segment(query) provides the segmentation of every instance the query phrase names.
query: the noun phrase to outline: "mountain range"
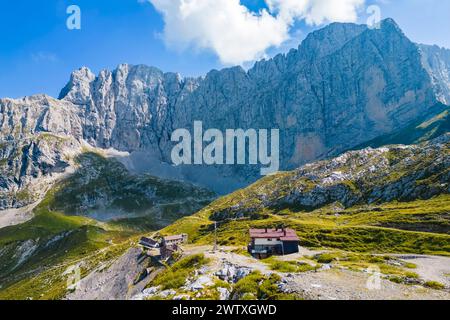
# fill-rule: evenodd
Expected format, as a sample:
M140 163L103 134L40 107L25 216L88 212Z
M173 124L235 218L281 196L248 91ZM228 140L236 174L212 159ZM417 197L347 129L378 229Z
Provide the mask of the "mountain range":
M448 253L448 229L449 160L450 50L411 42L392 19L385 19L376 30L364 25L333 23L308 35L298 48L270 59L259 61L247 71L240 67L213 70L200 78L184 78L175 73L166 73L150 66L121 64L113 71L104 70L95 76L86 66L73 72L57 99L43 94L19 99L0 98L0 297L35 297L34 288L41 286L44 298L62 298L66 290L60 276L66 266L82 260L85 273L124 253L137 234L163 229L163 233L187 232L194 243L205 244L210 242L213 221L219 222L219 239L222 244L241 245L246 242L241 236L249 224L264 226L287 222L300 234L303 245L325 246L355 251L382 249L392 252ZM192 130L194 121L202 121L204 128L229 129L280 129L280 173L261 179L259 166L199 165L174 167L171 162L172 132L180 128ZM371 220L362 214L374 214ZM414 207L426 212L417 214ZM398 244L386 240L391 236Z
M211 71L201 78L184 78L174 73L165 73L153 67L122 64L115 71L102 70L97 77L86 67L75 71L57 99L41 95L16 100L0 99L0 169L3 174L0 179L0 208L20 207L33 201L35 197L18 201L10 195L25 189L43 189L34 187L42 180L69 167L70 163L63 159L65 153L79 153L84 144L103 149L113 149L122 152L121 159L133 172L155 174L163 178L187 181L203 186L222 194L247 185L260 177L258 166L182 166L175 168L171 165L170 153L173 146L169 136L177 128L192 129L194 120L202 121L205 128L230 129L239 128L280 129L280 161L282 170L292 169L309 162L334 156L363 144L433 118L449 108L445 105L450 103L450 51L433 46L418 45L410 41L392 19L382 21L380 29L370 29L363 25L334 23L309 35L298 48L269 60L258 61L248 72L239 67ZM48 139L59 140L58 148L48 147L41 137Z

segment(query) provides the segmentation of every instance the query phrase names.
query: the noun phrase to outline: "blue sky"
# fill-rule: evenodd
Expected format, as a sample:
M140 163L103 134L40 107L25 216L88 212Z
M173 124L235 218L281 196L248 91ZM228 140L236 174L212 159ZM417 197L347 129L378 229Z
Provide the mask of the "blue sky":
M206 44L199 37L205 33L214 37L208 30L183 34L190 42L187 46L178 35L181 30L172 30L176 35L163 32L166 22L151 3L137 0L51 0L45 1L23 0L2 1L0 5L0 97L17 97L40 93L46 93L56 97L67 81L72 70L86 65L96 73L105 68L112 69L121 63L142 64L153 65L165 71L175 71L187 76L203 75L209 70L227 65L224 61L233 61L240 58L231 52L221 54L222 43ZM450 48L450 20L448 16L450 12L450 1L434 0L377 0L383 18L392 16L412 40L423 43L436 44ZM279 48L270 47L264 50L265 55L269 57L281 51L286 51L291 47L296 47L307 33L321 25L309 25L300 19L289 27L290 39L283 42ZM81 8L81 30L68 30L66 26L66 8L73 3ZM254 12L267 7L264 0L244 0L240 2ZM375 1L366 1L365 6L359 9L358 22L364 22L368 17L363 9ZM267 43L279 41L277 33ZM255 43L256 46L265 44Z

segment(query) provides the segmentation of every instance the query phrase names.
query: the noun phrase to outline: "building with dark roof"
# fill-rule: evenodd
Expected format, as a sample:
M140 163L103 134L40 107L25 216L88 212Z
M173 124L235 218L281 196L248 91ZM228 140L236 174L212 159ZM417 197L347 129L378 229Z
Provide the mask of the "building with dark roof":
M153 249L158 248L160 247L160 243L157 241L153 239L145 237L142 237L139 242L139 245L146 249Z
M299 240L295 230L283 228L271 229L266 228L264 229L251 229L249 230L251 241L248 247L249 253L256 258L265 258L274 255L285 255L299 252Z

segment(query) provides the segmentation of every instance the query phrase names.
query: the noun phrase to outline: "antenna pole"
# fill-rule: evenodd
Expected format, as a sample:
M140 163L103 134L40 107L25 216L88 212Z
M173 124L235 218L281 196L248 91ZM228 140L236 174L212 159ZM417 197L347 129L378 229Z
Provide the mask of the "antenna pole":
M217 243L217 223L215 220L214 225L214 245L213 250L214 252L217 251L218 248Z

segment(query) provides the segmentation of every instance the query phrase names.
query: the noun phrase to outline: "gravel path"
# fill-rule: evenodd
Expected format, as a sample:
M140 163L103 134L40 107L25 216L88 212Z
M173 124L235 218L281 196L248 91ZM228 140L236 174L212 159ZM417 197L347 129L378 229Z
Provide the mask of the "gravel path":
M450 288L450 257L435 256L417 255L395 255L398 259L415 264L417 268L413 270L416 273L425 281L435 281L439 282L443 284L448 288Z
M332 269L325 271L297 274L287 278L287 287L292 290L299 293L307 299L320 300L450 300L450 293L445 291L428 289L421 286L410 286L401 284L397 284L381 278L378 286L368 285L373 283L373 275L341 269Z
M292 274L277 273L284 278L287 290L298 293L306 299L319 300L450 300L450 292L430 289L419 286L397 284L372 274L347 270L335 267L329 270ZM228 249L212 252L210 247L196 247L186 251L190 254L204 252L206 256L215 260L217 264L212 268L219 268L224 261L243 267L248 267L266 274L275 272L268 268L266 264L257 259L224 251ZM425 280L440 279L442 282L442 277L450 266L450 258L430 256L414 256L414 260L409 256L402 255L397 258L409 257L408 261L417 264L418 268L414 270ZM318 252L309 250L299 254L282 257L286 260L290 260L300 258L305 254L309 256Z

